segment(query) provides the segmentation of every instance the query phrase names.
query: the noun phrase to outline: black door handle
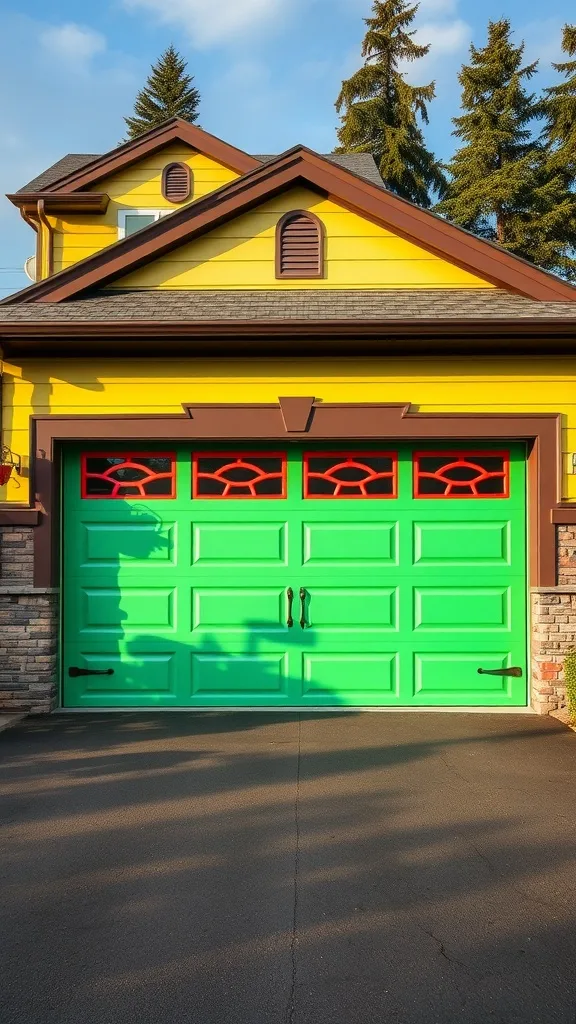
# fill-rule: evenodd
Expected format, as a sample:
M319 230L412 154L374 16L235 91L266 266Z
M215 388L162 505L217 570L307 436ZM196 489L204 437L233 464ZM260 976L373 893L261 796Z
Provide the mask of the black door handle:
M307 623L306 618L306 602L307 592L305 588L301 588L299 594L301 605L301 612L300 625L302 629L306 628Z
M293 627L294 623L292 612L293 603L294 599L294 591L290 586L287 590L288 611L287 618L287 625L289 628Z
M104 675L109 676L114 674L114 670L110 668L106 670L91 670L73 666L69 668L69 672L68 673L70 677L75 678L83 676Z
M478 670L478 674L482 674L494 676L499 676L514 677L518 678L523 676L523 670L519 667L512 667L508 668L495 670L487 670L480 668Z

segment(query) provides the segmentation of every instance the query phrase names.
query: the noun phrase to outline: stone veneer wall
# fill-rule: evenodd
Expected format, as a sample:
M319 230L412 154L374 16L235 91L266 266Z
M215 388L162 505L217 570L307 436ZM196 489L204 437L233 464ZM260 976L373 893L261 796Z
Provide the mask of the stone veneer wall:
M59 595L57 590L35 589L33 585L33 527L1 527L0 535L0 710L45 713L53 710L57 701L57 689L59 618ZM566 695L563 677L563 661L565 653L576 644L576 526L558 528L559 586L547 588L535 588L532 593L532 704L539 713L546 714L566 705Z
M535 588L532 593L532 704L539 713L546 714L566 706L566 693L563 668L564 656L572 647L576 648L576 526L558 527L558 586L549 588Z
M57 695L58 601L58 591L33 588L33 527L1 527L0 532L0 710L47 713L55 706Z

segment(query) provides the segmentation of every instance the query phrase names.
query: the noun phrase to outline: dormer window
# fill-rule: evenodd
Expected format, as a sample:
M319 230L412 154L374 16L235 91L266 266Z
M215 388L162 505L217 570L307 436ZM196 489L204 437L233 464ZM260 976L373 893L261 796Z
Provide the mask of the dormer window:
M176 204L185 202L191 198L192 188L192 178L190 166L182 162L174 162L169 164L164 168L162 176L162 194L167 201Z
M161 218L173 212L172 210L147 209L126 209L118 211L118 238L122 239L152 224Z
M278 223L276 241L276 279L316 279L324 277L324 226L316 216L306 211L293 211L285 215Z

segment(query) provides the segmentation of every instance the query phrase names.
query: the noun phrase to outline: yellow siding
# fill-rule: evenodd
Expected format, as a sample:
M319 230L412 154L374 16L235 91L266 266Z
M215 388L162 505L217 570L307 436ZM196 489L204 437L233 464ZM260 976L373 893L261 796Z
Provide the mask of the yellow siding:
M420 412L547 412L563 414L564 497L576 500L576 477L569 472L576 447L576 358L541 357L500 359L460 358L421 359L326 359L209 360L139 361L136 373L134 360L65 360L27 361L21 366L4 363L2 395L4 442L24 457L24 476L11 481L1 498L24 503L28 498L29 415L66 414L180 413L182 402L274 402L281 395L314 395L326 401L409 402Z
M58 271L91 255L118 239L118 212L125 209L158 209L175 210L180 209L182 204L175 205L167 201L161 194L161 178L163 169L169 162L178 161L187 163L193 171L194 189L193 199L197 199L237 178L238 174L206 156L180 144L174 144L106 179L91 188L92 192L104 192L110 196L110 203L106 214L84 214L50 217L50 221L55 230L54 243L54 270Z
M117 281L112 288L176 289L309 289L360 288L491 288L489 283L469 273L349 211L331 200L321 198L314 192L302 188L292 190L265 203L253 212L245 214ZM326 273L324 280L275 280L275 234L277 222L284 213L300 208L312 210L324 223L326 230Z

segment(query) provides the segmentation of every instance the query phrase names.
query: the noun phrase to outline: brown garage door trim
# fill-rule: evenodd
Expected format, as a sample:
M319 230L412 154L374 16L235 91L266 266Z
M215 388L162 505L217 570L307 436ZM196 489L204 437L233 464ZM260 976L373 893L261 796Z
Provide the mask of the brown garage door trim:
M334 442L339 441L453 441L472 440L525 441L528 445L530 580L532 586L554 586L556 582L556 529L550 512L559 505L561 482L561 414L436 414L412 412L410 404L346 403L326 403L310 398L282 398L275 404L184 404L184 414L157 415L32 416L32 476L33 492L43 513L34 535L35 586L40 587L58 586L59 580L59 446L67 442L109 441L119 443L161 441L229 441L233 442L305 440ZM310 414L305 418L304 401ZM304 428L298 431L291 429L294 425Z

